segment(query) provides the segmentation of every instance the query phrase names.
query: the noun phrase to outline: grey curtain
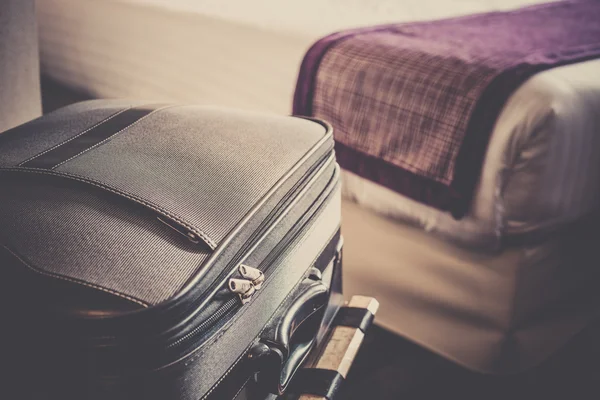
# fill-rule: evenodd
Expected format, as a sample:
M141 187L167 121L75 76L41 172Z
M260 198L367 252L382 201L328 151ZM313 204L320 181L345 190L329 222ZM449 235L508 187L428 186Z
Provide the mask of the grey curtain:
M41 106L38 45L35 9L35 0L0 0L0 132L8 129L41 115Z

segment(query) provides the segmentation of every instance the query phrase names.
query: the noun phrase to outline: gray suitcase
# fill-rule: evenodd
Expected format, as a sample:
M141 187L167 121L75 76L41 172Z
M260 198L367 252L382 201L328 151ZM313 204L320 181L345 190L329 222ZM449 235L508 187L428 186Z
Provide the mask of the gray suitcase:
M318 349L342 301L339 172L334 158L332 131L326 123L302 118L273 116L205 107L144 104L113 100L80 102L0 134L0 291L2 371L1 397L9 399L136 399L187 400L235 398L242 390L259 399L284 393L300 364Z

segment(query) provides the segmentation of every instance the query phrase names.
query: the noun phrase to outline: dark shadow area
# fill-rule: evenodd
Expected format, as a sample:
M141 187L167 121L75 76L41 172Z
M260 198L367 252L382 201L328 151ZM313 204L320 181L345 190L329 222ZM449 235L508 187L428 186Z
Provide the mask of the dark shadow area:
M51 78L44 76L41 77L42 99L42 106L44 114L51 112L59 108L78 102L92 99L92 96L76 90L70 89L58 83Z

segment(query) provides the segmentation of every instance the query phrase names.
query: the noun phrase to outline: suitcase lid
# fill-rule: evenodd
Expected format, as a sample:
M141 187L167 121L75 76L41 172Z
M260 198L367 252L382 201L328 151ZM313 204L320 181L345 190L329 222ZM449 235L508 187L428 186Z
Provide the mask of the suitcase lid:
M303 119L228 110L210 107L149 105L119 101L91 101L64 108L0 135L0 182L7 189L0 194L0 241L4 252L36 272L85 285L120 296L143 306L155 305L172 297L201 271L200 267L228 236L260 210L264 213L277 204L276 199L284 196L318 161L331 154L333 146L331 130L326 125Z

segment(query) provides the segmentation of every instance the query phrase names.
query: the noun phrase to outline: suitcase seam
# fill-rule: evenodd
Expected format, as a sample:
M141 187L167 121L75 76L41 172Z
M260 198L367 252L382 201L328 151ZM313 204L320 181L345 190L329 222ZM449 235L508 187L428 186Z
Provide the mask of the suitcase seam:
M54 170L66 163L94 149L102 145L116 136L122 133L128 129L134 126L145 119L158 112L170 108L177 107L177 105L170 105L154 110L150 113L137 120L131 124L123 128L100 142L95 144L92 146L69 158L57 164L50 169Z
M214 251L217 246L216 242L205 233L188 222L184 218L153 203L147 200L119 189L115 188L108 184L86 177L70 173L29 167L16 167L14 168L0 168L0 172L5 171L13 171L34 173L66 178L88 184L113 193L126 198L151 209L170 218L171 218L202 238L205 243Z
M105 118L89 127L75 136L72 137L66 140L51 147L40 153L30 157L27 159L19 163L18 166L20 167L28 162L45 154L74 140L93 129L101 125L122 113L126 111L131 109L133 107L128 107L114 113Z
M62 275L46 271L41 270L31 265L11 249L4 245L0 245L3 248L19 261L25 267L34 272L41 275L65 281L79 285L102 291L135 303L145 308L149 308L149 304L126 294L110 289L98 285Z

